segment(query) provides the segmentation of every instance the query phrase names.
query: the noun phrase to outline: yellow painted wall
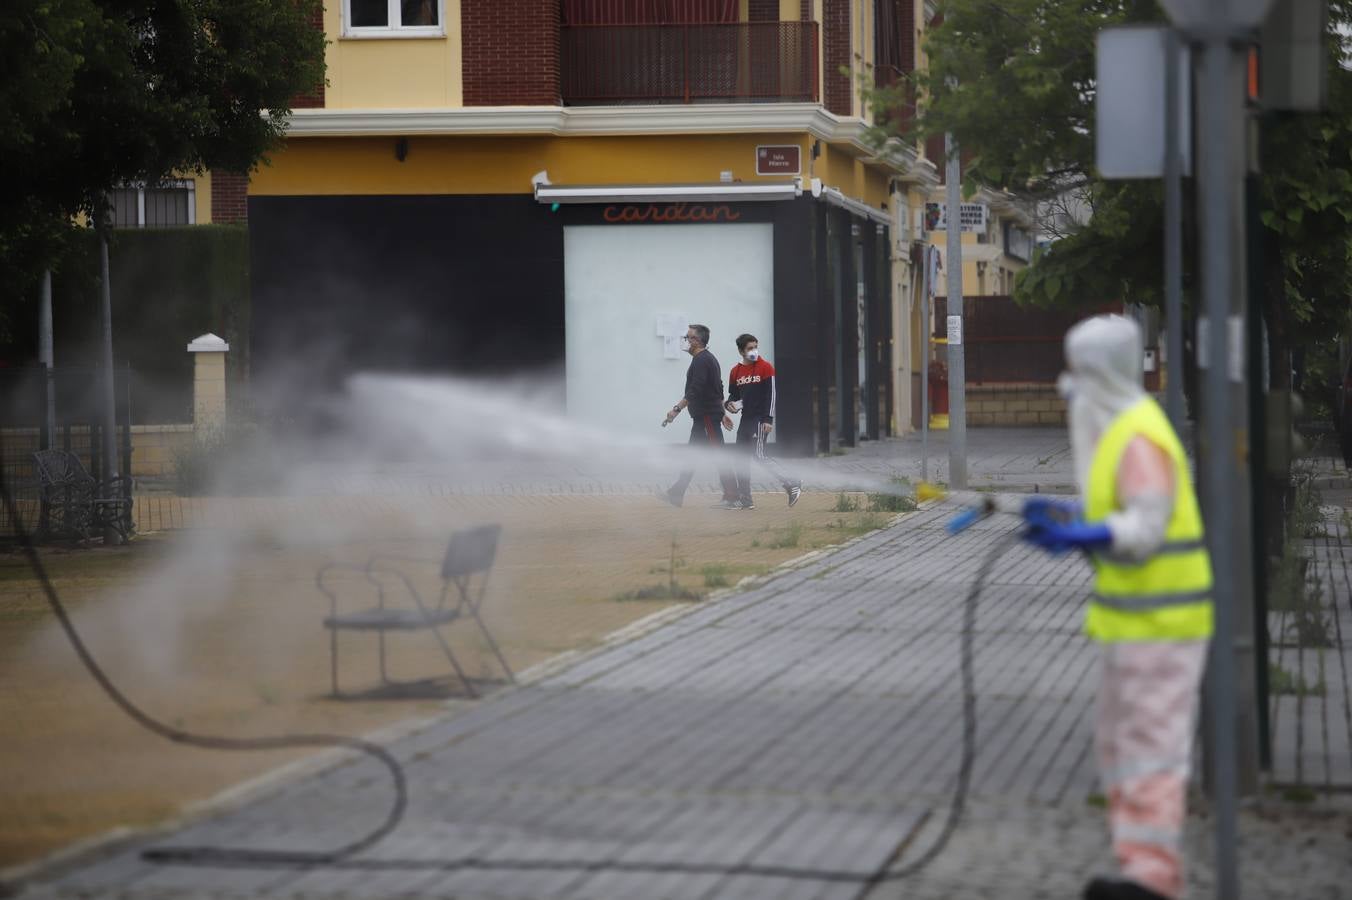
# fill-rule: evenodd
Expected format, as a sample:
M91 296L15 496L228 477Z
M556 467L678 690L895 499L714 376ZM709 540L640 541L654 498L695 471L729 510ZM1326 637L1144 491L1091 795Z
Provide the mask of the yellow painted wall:
M194 180L195 195L195 223L200 224L210 224L212 220L211 193L211 172L204 172L185 176Z
M444 0L445 38L350 38L342 36L341 3L331 0L326 5L324 17L326 35L330 42L326 50L327 79L326 108L390 108L461 107L463 103L460 0Z
M806 134L765 134L755 135L604 137L410 137L407 159L401 164L394 157L395 138L295 138L252 176L251 195L530 193L530 176L545 169L554 183L586 184L716 182L727 169L744 182L766 180L755 175L755 149L758 144L798 144L806 161L811 141ZM823 158L837 160L848 178L842 183L825 182L851 194L856 161L845 154L825 150ZM874 206L886 200L886 176L878 173L864 178Z
M734 177L748 183L778 179L755 176L755 148L762 144L797 144L806 163L813 140L806 134L762 134L756 135L601 137L409 137L408 155L402 164L394 156L395 138L295 138L265 166L255 172L250 183L250 195L449 194L529 194L531 176L544 169L555 184L718 183L722 171L732 171ZM813 171L825 184L877 208L888 202L889 173L877 166L869 166L840 149L825 145Z
M837 188L847 193L854 190L854 158L838 147L823 143L821 154L815 165L815 176L821 179L824 185Z
M875 166L870 166L840 146L823 143L822 152L813 169L814 176L821 179L824 186L836 188L846 195L863 201L876 208L888 202L890 174L885 170Z
M779 21L801 21L801 5L799 0L780 0Z

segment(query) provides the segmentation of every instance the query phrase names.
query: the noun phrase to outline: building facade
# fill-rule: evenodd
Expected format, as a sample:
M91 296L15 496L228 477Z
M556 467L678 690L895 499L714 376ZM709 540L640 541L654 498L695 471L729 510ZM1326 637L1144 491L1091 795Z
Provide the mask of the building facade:
M881 152L869 138L871 116L860 95L862 79L897 78L915 65L925 5L904 0L331 0L318 23L327 36L327 86L295 104L286 147L247 179L253 305L252 350L255 376L286 370L298 356L329 361L308 371L322 388L356 368L467 374L560 371L569 415L626 434L654 434L655 419L679 394L685 363L673 340L689 321L707 324L725 372L735 360L735 335L752 331L781 374L777 436L785 453L812 453L894 433L909 425L916 303L911 244L921 239L913 220L936 184L935 168L915 149L892 142Z

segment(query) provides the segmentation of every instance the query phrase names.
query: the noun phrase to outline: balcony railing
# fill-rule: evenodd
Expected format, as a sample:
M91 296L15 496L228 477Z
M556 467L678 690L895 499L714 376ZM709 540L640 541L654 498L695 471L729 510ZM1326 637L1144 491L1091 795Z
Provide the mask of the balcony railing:
M561 28L561 85L563 102L570 105L642 103L771 102L816 101L818 94L817 26L815 22L744 22L722 24L624 25L574 25Z

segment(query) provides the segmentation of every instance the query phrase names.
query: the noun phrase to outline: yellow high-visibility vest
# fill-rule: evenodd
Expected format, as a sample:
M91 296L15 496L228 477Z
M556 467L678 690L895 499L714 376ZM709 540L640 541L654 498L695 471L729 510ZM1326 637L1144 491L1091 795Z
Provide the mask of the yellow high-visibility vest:
M1163 411L1154 400L1147 397L1118 415L1104 432L1091 465L1085 508L1086 522L1099 523L1117 508L1116 495L1117 473L1127 445L1141 435L1167 452L1174 465L1176 493L1164 544L1153 556L1139 563L1116 559L1108 552L1095 554L1096 588L1087 612L1086 629L1090 637L1106 642L1201 640L1210 637L1213 627L1212 572L1209 554L1205 546L1203 524L1183 448Z

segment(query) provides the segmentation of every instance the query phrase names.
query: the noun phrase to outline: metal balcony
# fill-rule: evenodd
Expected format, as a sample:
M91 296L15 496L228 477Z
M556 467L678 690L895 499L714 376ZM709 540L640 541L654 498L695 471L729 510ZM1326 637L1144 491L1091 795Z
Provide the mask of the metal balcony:
M561 27L561 94L566 105L654 104L658 103L813 102L818 99L818 59L816 22L742 22L722 24L621 25L574 25Z

